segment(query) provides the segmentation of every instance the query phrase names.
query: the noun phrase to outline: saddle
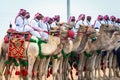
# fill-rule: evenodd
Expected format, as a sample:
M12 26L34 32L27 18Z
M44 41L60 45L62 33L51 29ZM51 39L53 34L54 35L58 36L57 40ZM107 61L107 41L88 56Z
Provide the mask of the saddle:
M9 41L8 54L9 57L18 58L25 58L26 56L25 43L25 39L20 37L19 38L15 37L11 37Z
M15 38L24 38L26 40L24 41L29 41L31 37L32 36L30 32L19 32L13 29L8 29L7 31L7 35L5 35L4 40L5 43L8 43L10 38L10 37Z

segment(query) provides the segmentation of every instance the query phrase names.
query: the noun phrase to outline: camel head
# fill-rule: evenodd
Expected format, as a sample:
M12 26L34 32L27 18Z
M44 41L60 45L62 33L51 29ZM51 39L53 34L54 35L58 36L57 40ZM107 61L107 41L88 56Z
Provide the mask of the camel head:
M79 30L78 28L78 33L86 33L86 32L88 28L88 27L84 25L80 25Z
M96 29L91 26L88 26L88 30L87 30L86 34L90 36L88 37L95 36L99 36L101 34L97 31L96 30Z
M112 24L102 24L100 28L100 32L113 32L119 30L119 27Z
M71 52L73 48L73 41L70 39L68 39L63 45L63 49L65 53L66 54L67 54Z
M49 35L48 39L48 43L52 43L55 42L58 46L60 43L60 37Z
M60 38L62 39L67 37L67 33L69 29L65 26L60 26Z
M91 40L89 41L93 41L92 42L97 40L97 39L100 35L100 33L99 32L95 30L96 29L91 26L89 26L88 35L89 33L88 38Z
M99 31L100 33L109 37L112 37L112 35L114 32L119 30L119 27L116 26L112 24L102 24Z

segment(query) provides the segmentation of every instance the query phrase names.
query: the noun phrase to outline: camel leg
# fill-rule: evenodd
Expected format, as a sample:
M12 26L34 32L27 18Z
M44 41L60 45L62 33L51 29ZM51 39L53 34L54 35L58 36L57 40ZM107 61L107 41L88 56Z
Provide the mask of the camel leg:
M38 58L37 56L33 67L33 74L34 72L33 80L37 80L38 68L40 63L40 59L38 55Z
M85 63L84 64L86 65L82 65L86 67L86 69L84 77L85 79L89 79L90 78L89 73L89 68L91 64L91 62L90 64L91 60L90 62L91 58L86 58L84 59Z
M63 69L63 77L62 75L63 79L61 80L66 80L67 72L66 68L67 70L67 62L68 58L63 58L63 67L62 65Z
M99 61L98 55L96 55L95 66L95 78L97 78L97 73Z
M63 58L62 70L62 80L65 80L65 59Z
M101 71L101 55L99 55L98 58L99 59L98 62L98 77L101 78L102 78L100 71Z
M57 59L53 59L53 71L52 76L53 74L53 80L56 80L56 77L58 72L57 72L59 68L60 62L61 61Z
M43 76L45 69L44 71L45 64L44 66L46 59L46 57L42 58L44 59L40 59L40 62L38 70L39 72L38 77L37 75L38 80L44 80L43 77Z
M36 57L31 55L32 56L28 55L28 75L27 76L28 80L32 80L32 72L35 61Z
M91 56L93 57L87 58L86 65L86 72L85 76L87 80L94 80L95 77L94 76L93 72L95 65L96 56L95 55Z
M95 61L97 56L95 55L94 54L91 60L92 65L91 63L91 65L89 74L91 78L91 80L95 80L94 72L95 68Z
M3 63L5 63L5 59L3 58L1 58L0 63L0 80L3 80L2 77L3 72L5 68L5 64Z
M5 80L10 80L10 75L13 73L9 71L11 70L10 69L11 61L10 64L7 64L6 67L4 75L5 76Z
M105 79L109 79L108 78L106 74L106 70L108 63L108 58L110 53L109 51L105 57L104 55L103 61L104 65L103 66L103 76Z
M59 58L60 64L60 65L58 69L59 73L59 80L62 80L62 71L63 67L62 69L63 61L63 57L61 57ZM58 77L58 76L57 75L57 77Z
M10 78L12 74L12 71L10 70L10 68L12 64L12 58L6 56L6 61L9 61L9 63L5 65L6 67L4 75L6 80L10 80ZM7 62L6 62L7 63ZM11 71L11 72L10 71Z
M44 71L45 69L43 76L44 79L47 80L47 76L48 68L51 57L50 57L47 59L46 60L44 64L45 66L44 67Z
M15 66L14 64L11 64L10 68L10 72L12 72L14 70ZM12 74L9 75L12 76Z
M63 63L62 65L63 61L63 57L59 57L58 59L53 59L53 72L52 70L53 74L52 72L53 78L53 80L62 80L62 67Z
M84 54L81 54L79 59L78 70L78 80L83 80L83 67L85 66L83 66L85 58L84 60Z
M119 79L120 77L120 73L119 75L120 70L119 72L119 67L117 65L116 70L116 74Z
M120 77L119 74L119 69L117 65L117 61L116 58L117 56L113 54L114 55L113 58L113 64L112 65L114 77L118 77L119 78Z
M68 61L67 62L67 80L70 80L69 75L70 70L71 72L71 67Z
M68 62L69 69L68 73L70 73L71 80L74 80L73 75L72 68L72 64L71 66Z
M113 77L112 76L112 64L113 60L112 62L113 58L113 53L110 53L109 60L109 78Z
M90 78L89 71L90 73L89 68L91 64L90 61L91 63L90 59L92 58L87 58L85 65L86 67L85 75L85 79L90 79Z

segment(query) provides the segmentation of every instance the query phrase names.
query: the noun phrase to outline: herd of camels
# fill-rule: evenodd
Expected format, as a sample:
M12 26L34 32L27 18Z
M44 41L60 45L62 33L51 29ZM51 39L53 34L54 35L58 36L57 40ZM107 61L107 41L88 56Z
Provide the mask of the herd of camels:
M120 63L119 58L120 42L119 44L120 36L120 31L119 26L102 24L99 30L99 32L95 30L92 26L80 25L79 29L78 30L76 34L75 32L76 37L74 39L68 36L68 32L70 29L69 27L65 25L59 26L59 30L56 31L59 32L59 36L57 36L49 35L48 40L47 42L41 42L41 40L35 42L31 42L25 41L25 48L27 53L27 57L25 60L28 64L27 66L23 66L20 61L22 61L20 59L16 59L16 60L19 64L19 66L17 66L13 63L13 59L11 58L7 55L8 51L9 43L5 43L3 38L2 40L1 38L0 45L0 80L3 80L3 75L5 78L5 80L11 80L11 74L10 74L13 70L14 68L17 72L23 69L27 71L27 75L20 74L19 79L22 80L47 80L48 74L52 69L52 73L51 73L53 80L75 80L72 71L73 67L75 68L77 73L78 73L78 80L114 80L111 78L115 77L119 80L120 76L119 73L119 69ZM109 73L105 73L107 68L109 69ZM9 60L9 64L5 64L7 60ZM102 69L103 74L102 76L100 72ZM33 37L31 37L35 39L37 38Z

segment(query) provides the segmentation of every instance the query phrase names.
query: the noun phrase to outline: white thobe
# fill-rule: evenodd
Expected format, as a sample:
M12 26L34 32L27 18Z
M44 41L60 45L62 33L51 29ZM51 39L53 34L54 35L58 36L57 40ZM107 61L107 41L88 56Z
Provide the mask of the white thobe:
M88 26L92 26L91 22L87 20L86 19L85 25Z
M76 33L78 30L80 26L80 25L84 25L84 21L80 20L77 22L76 21L75 27L73 29L74 32Z
M33 30L31 32L33 35L34 36L39 37L40 39L41 35L40 32L34 30L35 29L40 30L42 29L38 26L39 20L38 20L32 19L34 20L31 20L30 24L30 28L31 26Z
M24 21L24 17L22 16L18 16L16 19L15 23L16 27L15 30L19 32L23 32L24 30L24 25L25 27Z
M39 26L42 30L40 33L42 37L42 38L47 40L48 38L48 33L45 33L49 31L48 29L49 27L48 23L45 23L41 21L39 24L41 26Z
M102 21L96 20L94 25L94 29L95 27L98 32L102 24L104 24L104 21Z

